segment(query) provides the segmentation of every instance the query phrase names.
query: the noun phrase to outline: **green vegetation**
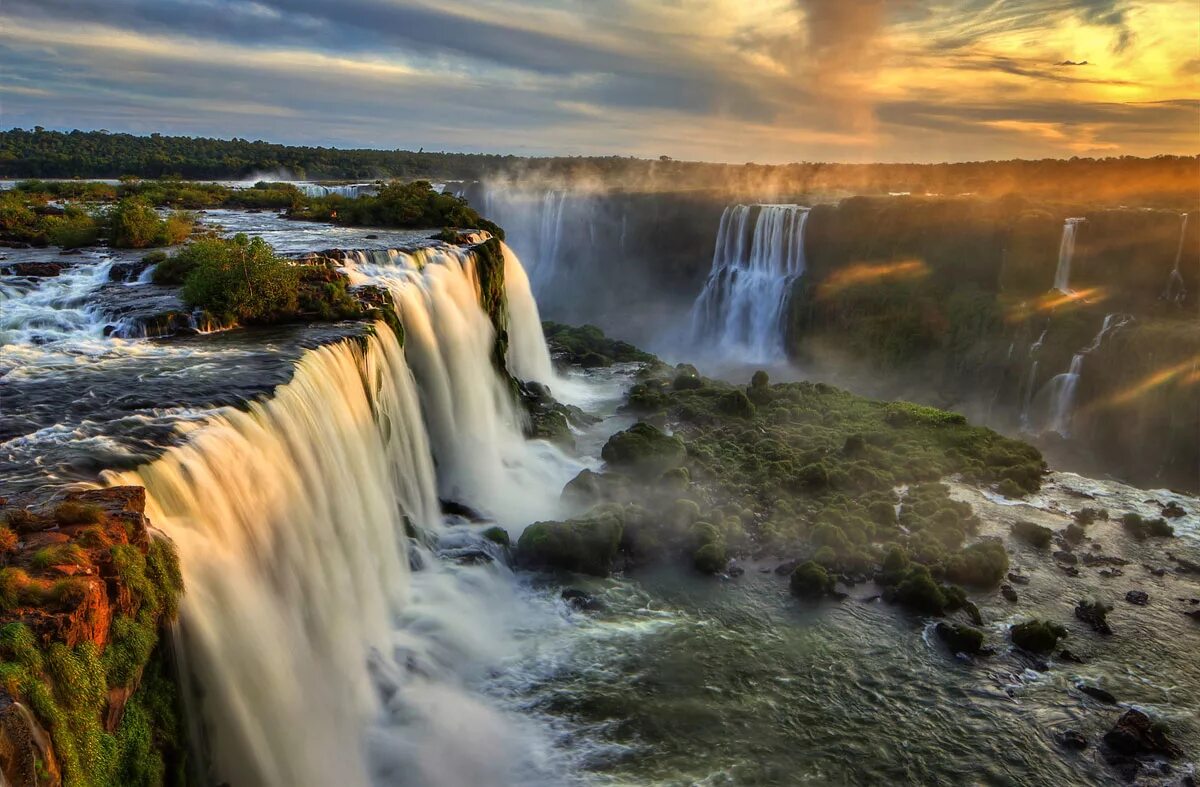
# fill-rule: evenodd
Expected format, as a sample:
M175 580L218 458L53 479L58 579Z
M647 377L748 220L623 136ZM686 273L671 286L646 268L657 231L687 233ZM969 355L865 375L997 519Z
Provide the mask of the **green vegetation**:
M64 526L100 523L104 517L103 510L99 505L70 501L66 501L56 506L53 512L53 517L58 524Z
M1122 517L1121 522L1124 530L1136 540L1141 541L1150 537L1169 538L1174 536L1174 528L1162 517L1147 519L1135 513L1127 513Z
M419 180L411 182L394 182L381 185L377 194L348 198L336 195L312 198L293 208L289 214L292 218L315 221L324 221L353 226L417 228L443 227L483 229L503 241L504 233L500 227L482 217L462 198L435 191L428 181Z
M651 474L656 476L682 463L685 453L684 443L678 438L666 435L652 425L642 422L625 431L613 435L603 447L601 457L614 468Z
M622 538L624 524L618 511L597 509L587 516L562 522L538 522L525 529L517 543L521 562L528 567L554 569L606 576L612 568Z
M299 277L296 267L276 255L270 245L260 238L251 239L241 233L232 239L204 238L189 244L154 271L155 282L176 280L182 275L182 298L189 307L201 309L230 322L271 322L295 314L299 308Z
M947 647L954 653L977 654L983 650L984 634L979 629L956 623L948 623L943 621L938 623L935 630L941 640L946 643Z
M810 560L798 566L791 574L789 583L791 592L795 595L804 598L820 598L834 589L834 580L828 573L822 565Z
M644 352L624 341L609 339L597 326L589 325L574 327L545 320L542 325L551 354L565 363L578 365L587 368L606 367L616 363L644 363L657 361L653 355Z
M493 526L482 531L481 535L485 538L493 542L502 546L507 547L511 545L511 541L508 531L502 527L498 526Z
M132 545L113 546L111 556L122 584L130 591L137 612L116 618L109 629L109 642L103 653L90 641L69 648L60 641L41 646L25 623L13 622L0 627L0 682L11 696L24 699L51 734L67 787L107 787L162 784L168 759L180 762L183 755L175 685L163 676L161 665L151 661L160 623L176 615L183 583L173 545L156 538L145 555ZM0 571L0 599L7 610L19 603L41 602L79 592L83 579L56 581L47 593L44 582L13 568ZM135 693L115 731L105 731L104 720L110 689L132 686L142 676L142 689ZM51 546L36 555L33 563L56 564L61 557L79 558L83 551L73 543ZM51 559L42 559L43 552L60 552Z
M165 219L161 218L150 203L139 197L126 197L108 211L109 239L111 245L118 248L144 248L152 246L166 246L180 243L187 239L195 224L194 216L180 212L174 212Z
M1034 619L1014 625L1009 632L1014 644L1033 653L1048 654L1053 650L1059 640L1067 636L1067 630L1060 625L1047 621Z
M1196 192L1196 157L1181 156L1090 158L971 162L947 164L837 164L814 162L783 165L733 165L638 159L621 156L530 159L516 156L286 146L257 141L73 131L68 133L35 129L0 132L0 170L11 177L118 177L129 174L154 178L170 175L198 179L237 179L259 172L285 171L297 179L456 178L471 180L506 173L560 180L577 177L614 183L642 183L647 189L688 190L720 186L749 193L768 179L791 193L975 193L988 196L1011 194L1015 183L1029 197L1074 200L1082 196L1111 202L1193 200Z
M1049 528L1027 521L1018 521L1012 525L1011 530L1014 537L1030 545L1040 549L1045 549L1052 543L1053 531Z

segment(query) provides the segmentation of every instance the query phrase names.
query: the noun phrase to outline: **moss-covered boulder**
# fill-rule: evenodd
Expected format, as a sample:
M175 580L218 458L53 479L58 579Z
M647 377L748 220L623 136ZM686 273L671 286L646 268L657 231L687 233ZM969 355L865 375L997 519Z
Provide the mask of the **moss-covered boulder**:
M789 586L792 594L802 598L820 598L834 589L834 581L823 566L811 560L796 567L790 577Z
M603 506L584 517L563 521L545 521L532 524L521 534L517 544L517 560L519 565L529 568L570 571L605 577L610 573L623 536L624 521L619 511Z
M640 422L627 430L613 435L602 449L602 458L611 466L633 472L657 476L681 464L685 455L685 446L679 438L668 435L650 424Z
M1053 531L1049 528L1027 521L1018 521L1012 525L1011 532L1014 537L1036 548L1043 549L1049 546L1053 537Z
M936 633L953 653L978 654L983 650L984 635L982 631L973 627L960 624L941 621L936 626Z
M1067 630L1060 625L1049 621L1033 619L1011 626L1010 635L1013 643L1019 647L1031 652L1041 654L1047 654L1053 651L1059 640L1067 636Z

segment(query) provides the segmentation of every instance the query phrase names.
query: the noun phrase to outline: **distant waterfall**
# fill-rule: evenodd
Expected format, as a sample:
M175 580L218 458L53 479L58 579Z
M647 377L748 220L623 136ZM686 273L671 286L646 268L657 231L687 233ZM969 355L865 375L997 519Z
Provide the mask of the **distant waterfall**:
M1086 355L1098 349L1106 337L1132 321L1132 316L1114 313L1106 315L1101 328L1091 343L1073 356L1067 371L1052 378L1047 384L1045 389L1049 404L1047 430L1055 432L1064 437L1070 437L1075 408L1076 393Z
M1071 292L1069 284L1072 260L1074 255L1076 239L1076 233L1078 225L1087 220L1084 218L1067 218L1064 223L1060 244L1058 259L1053 288L1064 293Z
M765 362L780 360L785 356L783 318L792 283L805 272L804 232L810 208L797 205L735 205L726 208L720 220L709 277L692 310L692 333L697 344L725 355L740 354L748 361Z
M353 199L361 196L374 194L379 190L376 183L366 183L339 185L325 185L313 183L293 183L307 197L339 196Z
M574 267L569 260L563 259L565 224L569 219L568 203L587 202L585 195L570 195L563 189L533 190L504 185L485 187L481 212L505 228L507 237L525 264L532 290L539 301L545 301L557 287L570 286L569 271ZM587 216L577 216L577 221L586 221Z
M1169 275L1168 282L1161 297L1164 300L1181 304L1186 298L1187 293L1180 269L1187 231L1189 213L1183 213L1179 240L1172 270Z
M148 489L148 514L178 545L187 588L181 615L187 674L194 677L216 784L329 785L514 783L503 762L513 734L501 714L457 684L452 666L461 648L482 653L500 644L480 605L504 592L496 572L478 571L465 580L431 555L411 558L427 567L410 580L410 535L413 528L445 537L438 493L492 513L513 529L557 512L557 490L581 468L545 444L523 440L516 408L491 359L495 331L480 304L473 251L454 247L354 254L345 266L356 281L381 284L392 292L405 332L404 347L383 323L364 340L349 339L307 352L290 382L245 410L226 408L192 429L185 442L134 472L109 475L108 482L142 484ZM531 370L550 369L544 342L538 350L530 333L538 317L518 260L506 253L511 362ZM472 745L448 761L463 735Z

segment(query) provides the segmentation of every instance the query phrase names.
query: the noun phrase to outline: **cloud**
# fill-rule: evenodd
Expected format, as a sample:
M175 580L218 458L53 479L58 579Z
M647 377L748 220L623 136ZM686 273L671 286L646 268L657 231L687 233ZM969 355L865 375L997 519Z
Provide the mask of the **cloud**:
M1200 10L1192 0L822 0L597 0L568 4L543 0L111 0L7 0L0 9L0 63L5 124L259 137L297 143L534 153L668 155L726 161L891 160L1068 155L1083 149L1128 153L1193 152L1200 70L1190 30L1200 24Z

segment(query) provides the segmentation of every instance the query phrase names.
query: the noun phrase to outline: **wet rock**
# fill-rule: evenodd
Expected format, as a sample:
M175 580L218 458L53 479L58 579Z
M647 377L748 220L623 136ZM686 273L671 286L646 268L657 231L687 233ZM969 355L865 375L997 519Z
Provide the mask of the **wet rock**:
M1146 566L1147 570L1154 576L1159 577L1163 577L1166 573L1166 569L1161 567L1156 567Z
M604 608L604 604L590 594L582 590L575 588L566 588L561 592L560 597L571 607L577 610L584 611L597 611Z
M443 514L450 516L459 516L471 522L479 522L486 521L486 518L478 511L464 504L450 500L439 499L439 503Z
M1116 697L1103 688L1083 683L1080 683L1075 685L1079 691L1103 703L1113 705L1117 704Z
M1076 577L1080 576L1080 571L1076 566L1070 565L1059 565L1060 570L1066 575L1070 577Z
M1088 553L1084 553L1081 559L1083 564L1088 567L1105 566L1127 566L1131 561L1122 558L1104 555L1095 555Z
M1099 634L1106 636L1112 635L1113 631L1106 618L1108 612L1112 611L1112 607L1099 601L1087 601L1081 600L1074 609L1076 618L1086 623Z
M61 775L51 738L27 707L15 701L4 692L0 690L0 783L17 787L41 787L61 784Z
M1140 606L1146 606L1149 600L1149 596L1147 592L1139 590L1129 590L1125 597L1126 601L1132 604Z
M1025 585L1029 584L1030 578L1026 576L1012 572L1007 573L1008 580L1014 584Z
M1019 647L1027 651L1040 654L1052 652L1059 639L1065 638L1067 634L1066 628L1049 621L1039 620L1030 620L1014 625L1009 632L1013 643Z
M1135 709L1130 709L1123 714L1111 730L1104 735L1104 742L1111 752L1119 757L1132 758L1157 755L1172 758L1181 756L1182 752L1179 746L1170 740L1166 726L1160 723L1154 723L1146 713Z
M1171 500L1167 505L1163 506L1161 512L1163 517L1170 518L1178 518L1186 515L1187 511L1180 506L1177 502Z
M1193 573L1200 574L1200 565L1187 559L1181 558L1168 554L1168 555L1178 566L1177 570L1181 573Z
M1102 569L1099 573L1100 576L1107 579L1119 577L1124 575L1124 572L1118 568L1112 568L1110 569Z
M136 281L151 263L146 260L132 262L119 262L115 263L110 267L108 276L109 282L131 282Z
M49 278L59 276L65 266L56 262L21 262L3 266L0 271L8 275L21 276L35 278Z
M366 239L372 240L377 239L380 237L376 234L370 233L372 234L367 234L363 237Z
M1189 617L1195 622L1200 623L1200 610L1191 610L1183 613Z
M1088 745L1088 740L1082 733L1076 730L1067 730L1059 734L1058 739L1059 744L1065 748L1078 751L1086 749Z
M939 622L936 626L935 630L938 636L948 647L953 653L977 654L983 649L984 632L972 627L953 623Z
M781 576L790 576L801 563L802 561L798 559L794 559L783 562L774 569L774 574Z
M1058 656L1062 661L1079 664L1083 664L1086 663L1084 659L1068 649L1064 648L1059 652Z
M1015 603L1018 601L1018 595L1015 589L1010 584L1003 584L1000 589L1000 592L1003 598L1010 602Z
M1068 565L1078 565L1079 559L1073 553L1063 550L1052 553L1055 560Z

